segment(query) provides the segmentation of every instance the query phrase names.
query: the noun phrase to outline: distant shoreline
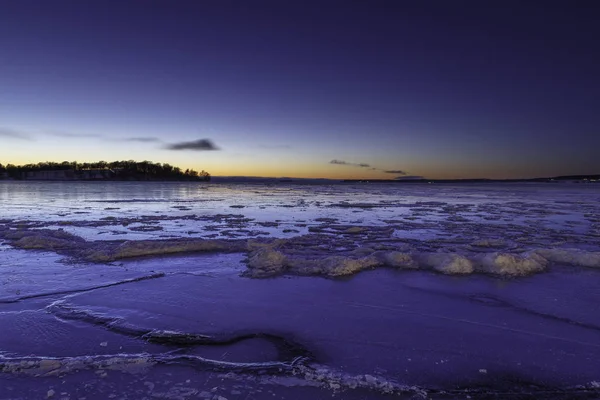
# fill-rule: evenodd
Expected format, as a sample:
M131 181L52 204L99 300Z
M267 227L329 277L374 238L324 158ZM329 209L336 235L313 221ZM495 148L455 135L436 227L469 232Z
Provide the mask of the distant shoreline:
M335 179L317 178L261 177L227 176L213 176L211 180L215 183L314 183L330 184L339 183L383 183L406 184L455 183L474 183L478 184L483 183L572 183L600 183L600 174L596 175L584 175L562 176L543 178L509 179L407 179Z
M238 177L234 178L213 176L211 180L195 179L170 179L148 178L130 178L122 179L118 178L88 179L37 179L33 178L23 179L0 178L0 182L19 182L23 183L28 182L60 182L64 183L73 182L142 182L155 183L180 182L192 183L233 184L237 183L242 184L383 184L406 185L449 184L500 184L523 183L573 184L600 184L600 175L595 175L590 178L544 178L522 179L506 179L502 180L494 179L426 179L404 180L380 179L347 179L343 180L327 179L294 178L290 179L270 178L248 178Z
M0 182L122 182L186 182L237 183L302 184L341 184L345 183L356 184L375 184L379 183L394 184L483 184L516 183L600 183L600 174L592 175L584 175L562 176L543 178L513 179L385 179L343 179L309 178L269 177L235 176L214 176L200 177L185 175L166 177L162 177L146 174L129 174L118 176L101 176L85 177L72 174L67 178L61 174L60 176L48 176L42 177L32 176L15 179L6 175L0 175Z
M375 179L371 180L367 179L353 179L343 180L344 182L385 183L550 183L571 182L600 183L600 175L578 175L576 176L562 176L546 178L513 179L404 179Z
M88 163L79 163L75 161L58 163L52 162L42 162L35 164L18 165L8 164L4 166L0 163L0 180L33 181L210 181L211 177L209 173L204 171L199 172L192 169L181 170L183 169L164 163L156 163L149 161L138 162L134 160L107 162L103 161Z

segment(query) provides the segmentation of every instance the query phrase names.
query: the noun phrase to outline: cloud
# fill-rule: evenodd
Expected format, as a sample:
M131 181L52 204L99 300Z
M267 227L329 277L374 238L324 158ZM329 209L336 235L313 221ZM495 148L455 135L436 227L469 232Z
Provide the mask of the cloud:
M61 131L54 131L50 130L45 132L52 136L67 138L82 139L93 138L102 139L108 141L115 141L120 142L124 141L129 142L142 142L146 143L151 142L161 142L161 140L157 138L153 137L141 137L121 138L117 138L103 135L99 134L94 134L76 133Z
M328 163L336 165L342 165L355 167L366 168L373 171L379 171L383 172L387 174L393 174L400 175L396 179L400 179L404 177L410 178L407 172L403 170L384 170L380 168L374 167L369 164L365 163L356 163L348 162L343 160L333 159ZM424 177L416 176L412 179L424 179Z
M364 163L352 163L341 160L340 160L335 159L330 161L330 164L341 165L357 167L364 168L369 168L371 167L370 164Z
M0 127L0 138L14 139L23 140L32 140L32 137L28 134L24 132L8 128L2 127Z
M124 141L131 142L150 143L162 142L162 140L158 138L154 137L133 137L129 138L121 139Z
M209 139L200 139L195 141L174 143L166 146L167 149L172 150L187 150L202 151L206 151L219 150L219 148L214 145Z
M47 133L53 136L68 138L101 138L102 136L103 135L97 134L80 134L67 132L59 131L47 131Z
M56 130L45 130L44 132L48 135L56 137L79 139L87 139L91 138L102 139L107 141L149 143L159 143L163 141L155 137L141 137L119 138L111 137L98 134L75 133ZM0 127L0 138L11 138L23 140L33 140L32 136L25 132L3 127ZM181 144L174 144L173 146L183 145ZM200 141L195 142L197 146Z
M334 159L330 161L330 164L343 165L347 165L348 163L344 161Z
M81 139L92 138L102 139L107 141L126 142L151 143L158 143L163 141L158 138L154 137L141 137L119 138L112 137L99 134L86 134L74 133L62 131L46 131L49 135L58 137L69 138Z

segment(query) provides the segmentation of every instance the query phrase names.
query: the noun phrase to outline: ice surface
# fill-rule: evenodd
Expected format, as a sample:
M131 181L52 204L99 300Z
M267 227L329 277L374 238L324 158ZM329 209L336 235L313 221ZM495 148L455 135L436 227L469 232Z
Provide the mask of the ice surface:
M148 240L88 241L60 229L56 230L33 228L10 229L12 223L7 223L8 229L0 230L0 237L16 248L54 251L80 261L103 263L130 258L186 253L211 252L248 252L248 269L246 276L257 278L276 276L282 274L337 276L351 275L375 267L388 267L406 269L428 269L447 274L460 274L483 273L505 276L524 276L545 271L549 264L556 263L595 268L600 267L600 252L569 248L532 248L527 251L520 249L513 253L505 252L483 252L485 248L503 247L504 242L497 241L468 243L463 249L447 246L443 240L434 241L435 245L401 241L389 237L390 233L387 229L375 226L350 227L331 225L319 228L316 232L291 238L235 239L179 238ZM421 251L425 247L431 251Z
M267 277L277 275L283 273L286 267L284 265L285 261L285 256L279 251L267 248L260 248L250 254L248 261L249 275L253 277Z
M97 246L93 244L88 245L90 250L84 253L85 259L92 261L101 262L114 261L128 258L157 255L163 255L192 252L237 252L242 251L246 248L243 243L229 241L206 239L173 239L171 240L137 241L128 241L112 246L107 246L104 242Z
M0 398L41 398L69 381L72 398L94 396L77 388L83 386L118 395L125 389L152 398L213 398L218 393L229 399L276 397L325 399L334 394L344 399L429 397L434 398L498 398L506 394L516 398L598 398L600 314L593 312L600 301L600 185L497 184L493 185L221 184L98 182L48 183L0 181L0 370ZM177 386L167 376L186 377ZM207 383L218 389L205 394Z
M518 276L530 275L530 274L543 271L546 267L548 261L543 257L534 252L528 255L519 255L503 253L494 253L486 254L478 259L479 263L478 267L484 272L501 275Z
M389 390L397 391L411 387L428 393L441 386L446 388L467 387L475 396L479 387L489 391L501 388L503 393L537 387L541 392L560 387L566 394L571 386L596 380L596 356L599 352L598 329L576 324L555 316L513 306L510 287L498 287L494 277L483 276L475 280L460 279L458 287L454 277L417 272L402 275L390 270L379 270L360 275L355 279L347 281L300 278L275 281L224 277L215 279L171 275L159 280L132 283L125 292L116 288L107 288L68 299L59 309L49 310L67 320L72 318L60 310L71 310L77 320L112 332L130 326L129 334L138 335L140 329L171 330L175 332L192 332L214 337L234 338L254 331L272 332L304 345L313 355L314 359L306 363L307 369L299 368L288 371L294 376L347 390L358 380L368 383L374 397ZM541 294L530 281L528 300L535 302ZM495 289L494 296L472 295L485 291L488 285ZM561 302L572 302L565 294L555 294ZM160 360L164 353L159 351L152 356L152 360ZM415 288L416 279L429 288ZM480 368L489 372L480 374ZM234 370L239 366L229 365Z
M600 268L600 252L593 252L583 251L579 249L558 249L541 249L537 251L538 254L550 261L557 263L594 268Z
M425 266L432 268L437 271L448 274L468 274L474 271L473 263L465 257L454 253L434 253L432 254L422 255L420 258L422 259Z
M386 227L399 238L419 240L449 237L483 246L503 241L507 247L534 245L542 247L559 242L576 245L597 244L600 233L598 191L596 187L534 184L492 185L294 185L209 185L201 186L184 183L92 183L80 182L41 185L29 182L1 182L0 187L1 218L44 227L60 228L89 240L144 239L171 237L250 237L260 235L288 238L314 230L330 230L335 224L360 234L360 226ZM244 207L232 209L232 204Z

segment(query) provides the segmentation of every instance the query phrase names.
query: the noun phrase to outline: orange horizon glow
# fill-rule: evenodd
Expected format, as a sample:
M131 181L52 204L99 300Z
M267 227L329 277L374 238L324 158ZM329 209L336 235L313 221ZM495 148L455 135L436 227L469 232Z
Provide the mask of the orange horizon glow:
M208 160L203 165L186 161L178 162L170 157L160 157L160 160L149 160L130 158L119 158L119 160L149 161L157 163L166 163L182 169L193 169L199 171L203 170L215 177L253 177L276 178L321 179L343 180L347 179L370 180L386 179L391 180L402 176L398 174L388 174L379 169L375 170L351 166L333 165L326 163L318 165L312 164L296 163L292 165L268 165L236 163L226 166L215 160ZM500 171L490 169L470 168L459 166L452 168L440 166L436 168L429 166L420 166L420 168L408 171L407 176L421 176L427 179L518 179L539 178L566 175L590 175L596 173L588 171L570 171L566 173L557 171L538 169L533 169L525 173L515 169ZM118 159L79 159L81 160L49 158L42 161L36 158L30 157L15 158L11 157L1 157L0 164L5 165L9 164L22 165L41 162L51 162L76 161L80 163L103 161L112 162Z

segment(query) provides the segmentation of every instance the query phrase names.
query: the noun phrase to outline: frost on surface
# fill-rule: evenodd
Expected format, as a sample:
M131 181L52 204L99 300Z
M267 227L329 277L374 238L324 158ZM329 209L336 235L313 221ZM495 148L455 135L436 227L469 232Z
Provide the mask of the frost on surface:
M473 263L465 257L454 253L436 253L432 254L424 255L420 257L423 261L423 265L427 267L446 274L471 274L474 270Z
M10 322L14 311L26 331L56 333L55 326L75 329L106 330L89 348L83 339L80 351L70 353L71 341L31 348L33 336L20 343L21 326L3 322L5 345L0 352L0 370L19 379L40 375L55 376L82 371L104 378L108 370L163 374L163 366L194 367L194 371L238 373L261 382L289 379L332 390L337 397L345 398L344 390L367 390L363 399L382 394L429 394L424 390L394 381L399 375L408 382L421 371L412 368L421 349L429 349L418 368L448 377L462 374L459 363L446 363L450 357L463 363L482 353L490 363L477 356L469 373L477 384L458 391L436 383L430 392L451 398L507 396L514 385L513 376L528 375L540 365L557 361L552 376L571 375L575 382L591 382L595 354L598 319L588 310L596 298L572 295L574 284L595 294L596 284L586 284L595 273L569 267L600 268L600 196L596 189L571 186L511 185L230 185L128 184L71 184L67 187L25 182L6 186L0 181L0 284L4 318ZM314 350L315 359L308 359L305 351L280 357L263 357L259 349L298 349L290 340L262 342L274 332L288 332L304 350ZM287 275L330 277L352 276L376 268L391 270L363 274L350 282L329 282L318 279L274 279L269 282L238 278L235 273L259 279ZM519 352L540 339L532 362L517 366ZM231 350L251 363L221 362L222 353ZM497 285L498 280L542 273L555 268L552 274ZM308 321L322 321L321 314L328 316L332 326L318 332ZM466 346L449 343L441 331L467 338ZM119 349L116 334L125 342L145 342L141 347ZM51 317L50 329L36 330L41 317ZM557 397L581 393L561 386ZM359 325L373 315L372 332ZM528 382L522 389L529 395L547 387L532 389ZM387 325L388 316L398 321L399 330ZM568 354L547 352L565 345ZM493 278L471 279L470 274L487 274ZM305 303L306 293L323 293ZM257 309L270 311L263 316L250 314ZM597 396L599 386L594 382L588 386ZM17 343L5 332L12 326ZM332 296L331 287L341 288L339 295ZM57 299L90 305L58 303ZM514 371L506 385L499 382ZM40 309L40 304L52 301L52 306ZM55 386L52 397L63 396ZM476 340L492 336L500 341ZM571 348L583 357L571 357ZM392 355L384 364L380 355ZM196 345L219 347L200 350ZM496 367L515 366L507 372ZM205 252L232 253L209 256ZM113 262L138 257L146 259ZM251 357L243 353L251 347Z
M478 269L482 272L506 276L522 276L543 271L547 265L547 260L535 253L532 253L524 256L515 254L501 253L489 253L478 259Z
M381 252L377 254L378 257L384 265L395 268L402 269L418 269L419 267L417 263L410 254L402 252L396 251L390 251L388 252Z
M327 256L329 257L310 259L290 259L287 261L290 271L294 272L300 275L321 275L334 277L339 276L352 275L366 269L372 268L377 266L381 263L374 257L368 257L356 258L340 256Z
M285 262L286 257L279 251L268 248L260 248L257 250L252 252L249 256L247 265L248 269L247 275L256 278L267 277L281 274L285 269Z
M85 259L96 262L106 262L135 257L164 255L181 253L204 252L231 252L242 251L243 249L239 242L222 240L208 239L174 239L170 240L156 240L128 241L112 246L108 243L96 243L89 246L89 250L85 254Z
M286 271L298 275L320 275L333 277L338 276L351 275L365 269L375 267L381 263L374 257L355 258L340 256L333 256L306 258L287 256L280 251L269 248L261 248L250 253L247 264L248 270L244 275L255 278L268 277L278 275Z
M70 249L75 248L80 244L86 242L81 238L70 234L61 230L51 230L47 229L39 230L25 230L14 230L4 231L3 237L8 240L10 240L12 245L18 248L27 249L52 250Z
M227 239L210 239L194 238L188 239L178 238L158 240L89 241L61 230L41 229L20 229L16 230L0 230L0 239L4 239L14 247L22 249L52 251L84 261L101 263L130 258L148 256L157 256L182 253L205 252L244 252L247 244L243 241Z
M13 374L22 374L36 377L41 376L61 376L65 374L87 369L106 370L114 370L131 373L145 373L153 366L157 364L158 360L147 354L140 354L138 355L85 356L77 357L66 357L60 358L54 357L40 357L14 358L4 357L0 356L0 371L4 373Z
M600 267L600 253L570 248L540 248L515 252L485 252L482 247L500 247L503 242L495 241L478 243L477 249L472 249L475 243L468 243L459 251L450 248L449 244L460 243L455 239L446 240L440 239L421 241L410 239L399 241L390 239L391 235L387 228L363 226L359 230L330 226L313 233L289 238L223 239L179 238L152 240L89 241L59 229L0 229L0 238L16 248L51 251L85 262L103 263L130 258L188 253L218 252L223 253L248 253L246 276L256 278L272 277L283 274L328 276L332 277L352 275L364 270L380 267L399 269L424 269L454 275L481 273L509 277L524 276L545 271L551 263L556 263L596 268Z
M236 252L248 254L246 276L266 277L284 274L334 276L351 275L370 268L421 269L447 274L481 273L513 277L542 272L556 263L600 269L600 203L595 191L570 185L568 189L545 185L409 186L403 185L247 185L208 185L200 190L191 187L182 192L179 186L143 185L132 187L113 185L81 187L82 193L65 196L34 196L31 201L30 188L21 194L15 185L0 202L4 216L0 223L0 239L17 248L52 251L79 261L105 263L128 258L204 252ZM230 214L232 205L237 207L236 214Z
M536 251L541 256L550 261L557 263L574 265L592 268L600 268L600 252L591 252L578 249L556 249L540 249Z

